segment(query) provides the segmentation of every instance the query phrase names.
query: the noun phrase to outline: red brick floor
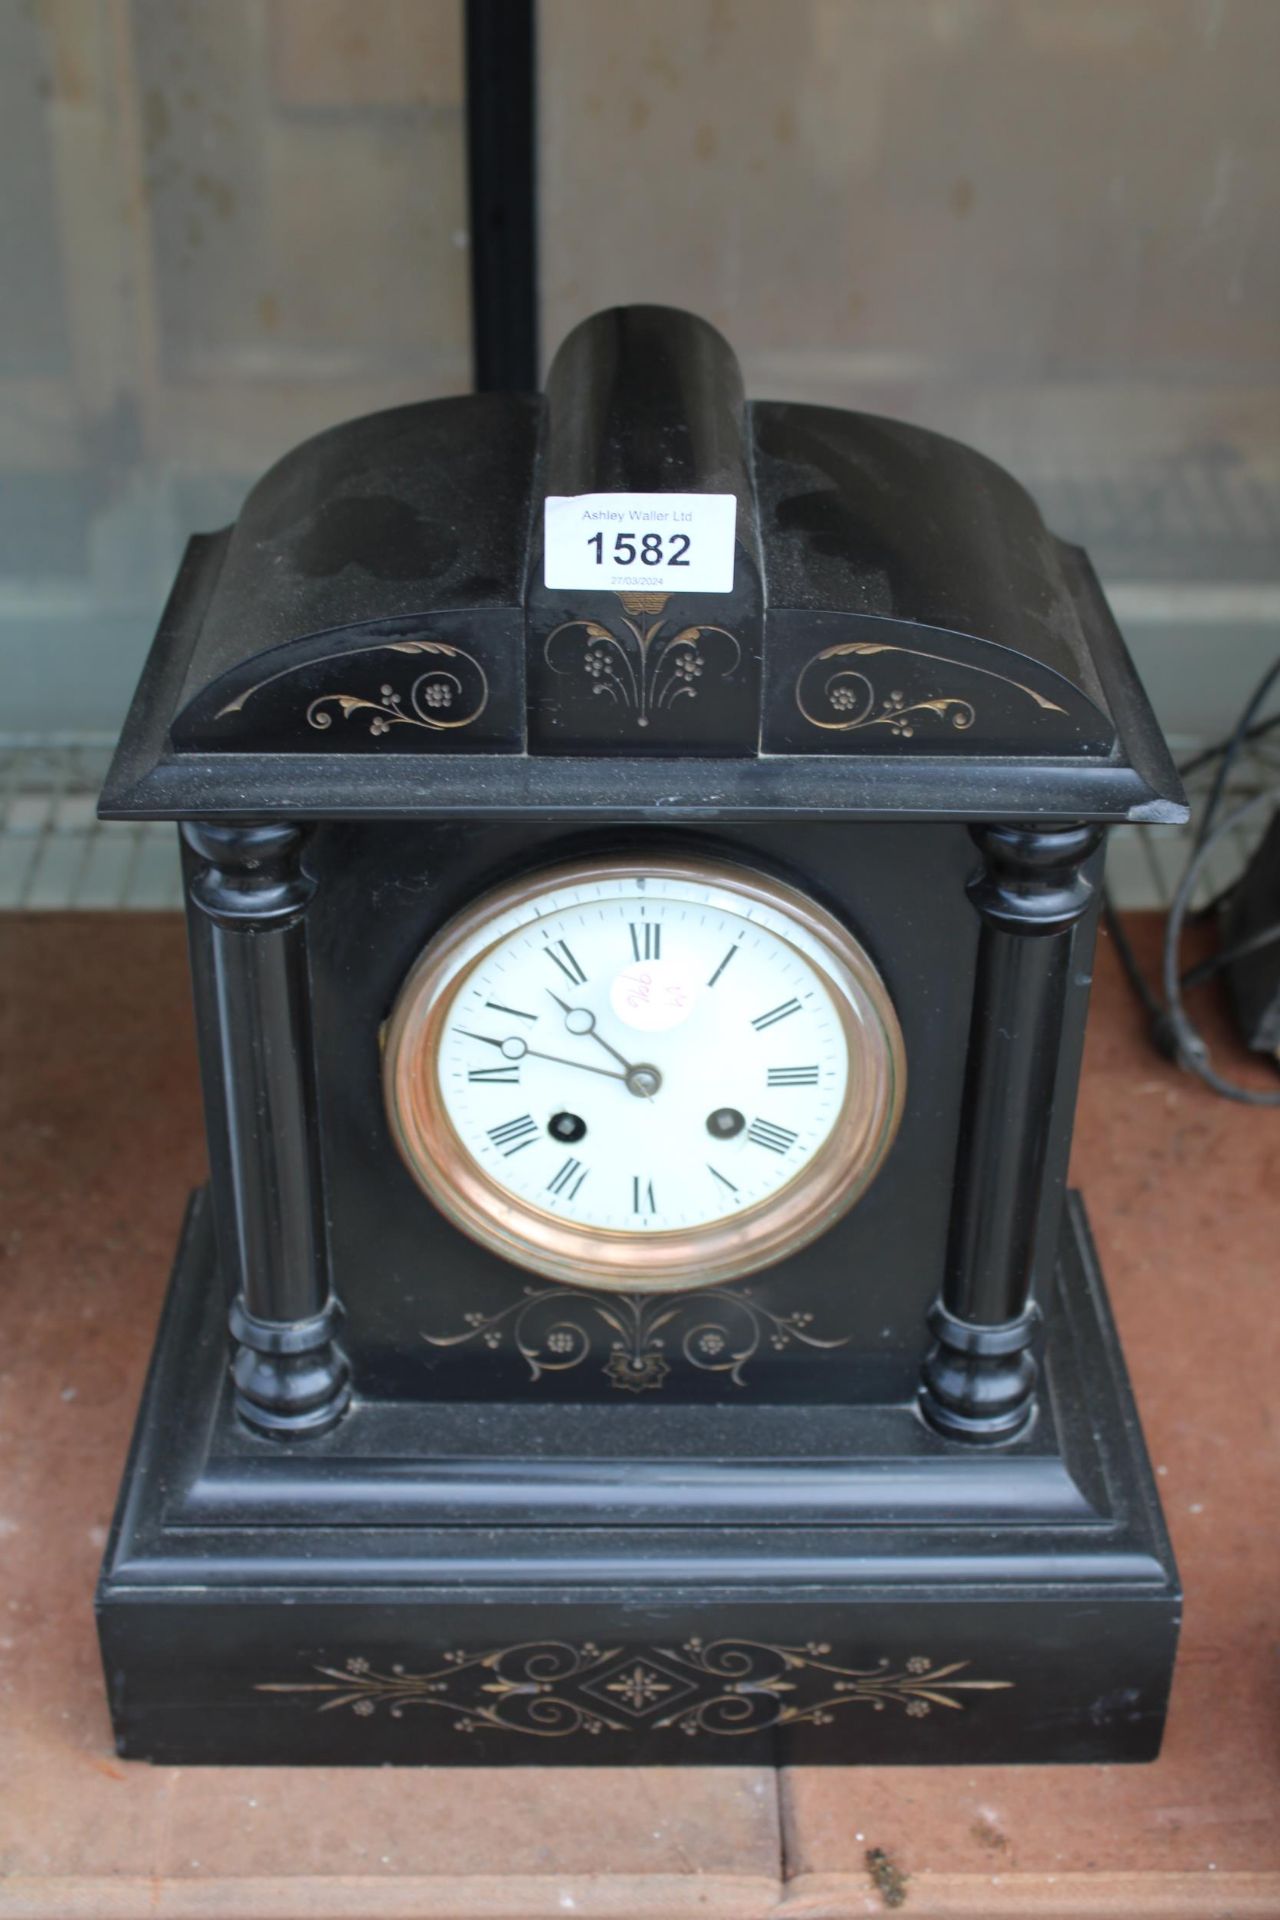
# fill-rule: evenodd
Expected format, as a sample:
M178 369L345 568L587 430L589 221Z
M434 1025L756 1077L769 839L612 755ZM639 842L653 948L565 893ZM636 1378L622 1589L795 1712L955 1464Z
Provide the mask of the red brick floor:
M833 1917L884 1911L865 1856L878 1847L901 1882L909 1916L1148 1916L1148 1920L1280 1917L1280 1685L1277 1673L1280 1477L1275 1408L1280 1210L1280 1116L1228 1106L1148 1053L1110 954L1102 955L1082 1099L1075 1176L1085 1189L1188 1591L1186 1627L1165 1754L1152 1768L729 1770L189 1770L122 1764L112 1752L91 1621L92 1588L185 1196L203 1167L181 924L167 916L0 916L0 1916L179 1920L373 1920L541 1920L542 1915L637 1920L659 1915Z

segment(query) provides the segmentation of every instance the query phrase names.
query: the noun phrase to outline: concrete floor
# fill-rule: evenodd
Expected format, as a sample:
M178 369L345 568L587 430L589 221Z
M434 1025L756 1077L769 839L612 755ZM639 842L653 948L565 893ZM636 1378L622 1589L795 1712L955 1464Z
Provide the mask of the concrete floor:
M154 1769L120 1762L112 1752L92 1625L91 1594L185 1196L204 1171L181 924L168 915L0 915L0 1915L45 1920L374 1920L482 1920L831 1917L882 1912L896 1885L908 1915L1270 1920L1280 1916L1280 1674L1277 1670L1280 1482L1274 1391L1280 1353L1280 1116L1227 1105L1149 1054L1110 953L1102 953L1081 1106L1075 1176L1086 1192L1187 1588L1186 1627L1164 1757L1150 1768L551 1771ZM1232 1069L1265 1082L1270 1069L1232 1057ZM1155 927L1136 923L1150 960Z

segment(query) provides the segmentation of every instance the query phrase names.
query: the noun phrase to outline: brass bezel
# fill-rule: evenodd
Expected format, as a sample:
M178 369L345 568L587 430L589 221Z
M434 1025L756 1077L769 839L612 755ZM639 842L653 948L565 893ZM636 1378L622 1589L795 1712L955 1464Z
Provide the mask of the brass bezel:
M387 1025L383 1075L386 1110L396 1146L413 1178L443 1214L471 1238L522 1269L595 1290L654 1293L721 1284L770 1266L820 1236L859 1199L879 1170L896 1134L905 1098L906 1064L901 1031L889 993L862 945L836 918L794 887L753 869L713 858L626 854L577 860L532 872L496 887L466 908L434 936L407 975ZM436 1071L439 1038L456 994L498 941L491 932L494 921L555 891L622 877L693 882L716 887L745 903L767 906L809 938L796 951L822 974L838 1011L850 1055L844 1104L824 1143L787 1185L741 1213L694 1228L635 1233L574 1224L522 1200L494 1180L460 1140L445 1109Z

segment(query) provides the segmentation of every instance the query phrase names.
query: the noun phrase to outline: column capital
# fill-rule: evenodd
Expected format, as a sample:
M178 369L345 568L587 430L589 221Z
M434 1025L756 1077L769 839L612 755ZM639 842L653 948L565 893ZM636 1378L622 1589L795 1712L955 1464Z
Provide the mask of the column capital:
M969 830L983 857L983 865L968 883L967 894L986 924L1017 935L1055 935L1066 931L1090 908L1095 890L1083 867L1100 845L1104 830L1097 825L1075 825L1060 827L977 825Z
M304 914L315 892L315 883L301 864L309 830L291 822L232 823L193 821L182 824L182 838L204 864L193 874L188 891L194 903L218 926L245 932L285 928Z

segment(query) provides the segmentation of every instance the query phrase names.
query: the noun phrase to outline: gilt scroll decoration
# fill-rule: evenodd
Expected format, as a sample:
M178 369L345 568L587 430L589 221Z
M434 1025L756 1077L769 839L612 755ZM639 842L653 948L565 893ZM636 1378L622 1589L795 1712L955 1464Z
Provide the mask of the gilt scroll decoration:
M341 1665L313 1664L309 1680L259 1682L259 1693L313 1695L319 1712L347 1710L366 1720L382 1711L399 1721L409 1708L434 1707L452 1714L454 1730L465 1735L491 1728L542 1739L624 1732L637 1726L678 1730L688 1736L740 1737L796 1724L828 1725L847 1707L898 1711L917 1721L937 1710L964 1711L970 1695L1009 1690L1013 1681L969 1677L970 1661L939 1663L918 1654L896 1664L886 1655L866 1669L836 1662L827 1642L790 1646L728 1637L706 1642L694 1636L679 1645L636 1649L542 1640L473 1652L453 1650L429 1671L409 1671L402 1662L379 1667L362 1655L349 1656Z
M811 1332L813 1313L776 1314L753 1298L749 1287L708 1287L674 1295L620 1294L598 1297L572 1286L525 1287L521 1297L496 1313L467 1312L461 1332L421 1336L432 1346L446 1348L477 1341L494 1350L509 1338L536 1382L548 1374L576 1369L593 1354L592 1317L612 1339L602 1370L615 1389L635 1394L662 1389L671 1373L673 1356L702 1372L725 1374L733 1386L746 1386L745 1370L764 1344L780 1352L795 1342L816 1350L835 1350L847 1344L849 1336L825 1340Z
M346 691L321 694L310 701L305 710L306 724L320 732L331 729L336 712L345 720L368 717L369 731L374 737L389 733L393 727L408 726L438 732L467 728L480 718L489 704L489 682L482 664L463 648L441 641L419 639L381 643L378 647L358 650L360 654L385 652L405 656L429 656L432 662L401 687L388 680L380 683L375 697ZM258 683L218 710L217 719L240 712L255 695L284 675L278 674ZM285 673L302 671L291 667Z
M979 715L973 702L957 693L947 692L913 700L900 688L878 686L872 674L857 666L841 663L883 655L900 655L991 678L1025 696L1043 711L1062 714L1066 709L1022 683L988 668L947 660L944 656L891 643L858 641L829 646L811 657L801 668L795 682L795 704L805 721L822 731L846 733L881 727L897 738L910 739L922 723L948 724L958 732L970 729Z

